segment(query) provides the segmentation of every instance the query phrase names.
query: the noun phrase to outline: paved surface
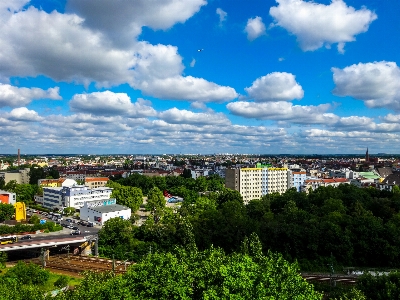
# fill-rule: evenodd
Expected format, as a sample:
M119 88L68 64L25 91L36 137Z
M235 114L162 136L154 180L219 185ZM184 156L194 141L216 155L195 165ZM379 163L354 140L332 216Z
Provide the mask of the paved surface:
M11 251L28 249L37 248L49 247L61 245L66 245L78 243L83 243L86 241L85 236L73 236L69 235L67 236L58 236L48 237L47 239L39 240L38 239L24 240L12 244L0 245L0 251Z

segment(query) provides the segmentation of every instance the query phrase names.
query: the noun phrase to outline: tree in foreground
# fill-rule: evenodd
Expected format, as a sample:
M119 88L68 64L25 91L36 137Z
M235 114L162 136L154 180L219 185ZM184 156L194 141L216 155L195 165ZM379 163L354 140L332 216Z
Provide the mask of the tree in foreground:
M262 255L257 241L250 237L248 254L240 253L226 255L222 249L211 248L205 251L189 251L179 248L172 252L148 254L141 262L131 266L126 274L115 276L108 274L88 273L82 283L73 290L59 295L54 299L85 299L89 300L94 299L204 299L271 299L318 300L322 299L322 295L314 290L313 286L305 281L300 275L297 265L287 262L280 254L270 253Z

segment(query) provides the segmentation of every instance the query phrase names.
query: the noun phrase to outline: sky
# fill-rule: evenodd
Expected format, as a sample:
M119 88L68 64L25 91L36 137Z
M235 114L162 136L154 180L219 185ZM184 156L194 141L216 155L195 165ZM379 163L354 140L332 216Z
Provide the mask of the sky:
M108 154L116 153L187 154L239 153L246 154L363 154L368 147L370 153L400 153L400 20L398 16L400 1L378 0L335 0L331 1L271 0L0 0L0 153L39 154L47 153Z

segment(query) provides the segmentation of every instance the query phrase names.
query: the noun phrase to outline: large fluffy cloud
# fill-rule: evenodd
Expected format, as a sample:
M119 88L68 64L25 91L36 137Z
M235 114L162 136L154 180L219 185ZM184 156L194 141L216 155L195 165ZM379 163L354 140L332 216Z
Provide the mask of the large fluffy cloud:
M385 107L397 110L400 110L400 70L395 62L384 62L364 63L355 64L342 69L336 68L332 68L334 81L336 86L333 93L339 96L350 96L360 100L363 100L368 107Z
M330 5L319 4L311 1L295 0L277 0L278 6L270 8L270 14L275 20L275 25L279 26L284 28L292 34L296 36L301 48L305 51L312 51L324 46L330 46L331 44L338 43L338 51L343 52L344 43L354 41L356 35L367 31L369 26L377 17L375 13L364 7L358 10L350 6L341 0L333 0Z
M259 103L239 101L227 104L227 108L232 114L248 118L252 118L264 120L268 120L289 121L293 123L297 123L306 124L311 123L318 124L316 123L329 124L336 123L339 119L339 117L331 113L326 113L332 106L328 104L323 104L316 106L306 106L294 105L289 102L273 102Z
M117 2L106 0L85 1L79 0L69 0L67 6L67 11L76 13L85 18L85 22L88 27L104 32L115 42L119 45L128 45L135 41L136 37L141 31L141 27L146 26L156 29L167 29L177 23L182 23L198 12L203 5L207 4L207 0L138 0L134 1L128 0L121 0Z
M134 89L142 89L145 94L165 99L183 99L191 101L220 101L234 99L237 95L233 89L228 87L222 87L215 83L209 82L201 78L187 77L182 76L183 69L182 58L178 53L177 48L169 45L152 45L144 41L139 42L135 39L128 47L124 47L112 41L108 35L99 28L88 26L89 21L74 13L62 14L55 11L49 14L32 7L13 13L7 9L2 11L5 16L0 23L0 81L6 81L13 76L31 76L44 75L58 81L76 82L88 85L94 81L98 87L108 87L125 83L129 83ZM165 14L165 20L160 23L160 28L185 19L197 11L200 6L206 3L202 0L184 1L171 0L162 2L166 5L152 7L160 1L136 1L134 5L145 6L149 16L151 10L155 8L161 14ZM85 7L90 4L102 9L100 5L94 1L81 1ZM143 26L150 17L137 18L143 21L138 22ZM133 2L124 1L124 5L131 7ZM169 91L175 89L175 83L179 86L173 93ZM154 24L148 21L158 29L156 20ZM114 22L119 20L113 15ZM76 2L72 7L79 6Z
M142 117L155 116L156 112L149 104L146 100L140 99L135 103L132 103L130 97L125 93L116 93L109 91L105 91L103 92L95 92L88 94L80 94L74 95L70 103L71 110L73 111L103 115L127 115L133 117Z
M266 30L266 28L263 22L261 17L257 16L258 17L248 19L246 26L244 30L247 34L247 38L251 41L259 37L260 36L265 34Z
M250 98L260 102L271 101L287 101L295 99L300 99L304 97L304 92L301 86L297 83L293 74L284 72L273 72L257 79L253 82L251 87L245 89L248 94Z
M6 107L4 106L13 107L18 107L23 106L29 104L32 100L39 99L46 99L59 100L62 98L59 94L59 87L51 88L45 90L38 88L21 88L7 84L0 84L0 107Z

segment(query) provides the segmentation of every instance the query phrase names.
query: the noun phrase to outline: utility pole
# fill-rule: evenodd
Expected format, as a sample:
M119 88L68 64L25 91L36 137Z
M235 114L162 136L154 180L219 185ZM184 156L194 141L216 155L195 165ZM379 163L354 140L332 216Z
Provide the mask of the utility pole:
M115 273L115 264L114 253L112 256L112 272Z
M45 268L46 266L46 262L45 255L46 257L46 252L44 248L41 248L41 253L42 267Z
M98 257L99 256L98 249L98 235L95 239L95 256Z

